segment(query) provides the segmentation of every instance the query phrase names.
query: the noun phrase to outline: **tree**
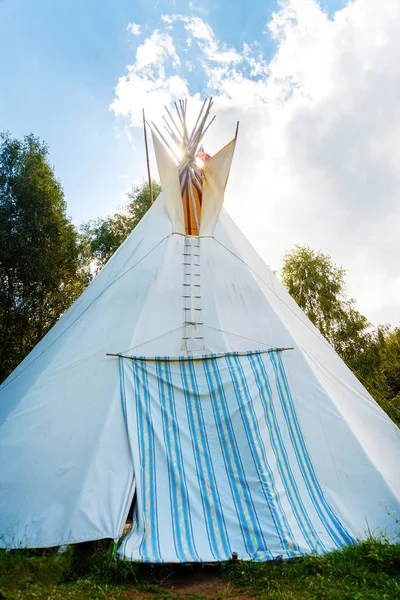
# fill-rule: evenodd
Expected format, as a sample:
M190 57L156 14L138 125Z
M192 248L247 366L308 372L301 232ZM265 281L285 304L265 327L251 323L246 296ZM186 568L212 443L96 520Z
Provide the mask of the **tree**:
M345 291L345 270L332 262L331 257L320 252L316 252L307 246L296 246L293 251L285 253L283 258L282 277L283 283L289 292L313 323L341 356L345 360L350 360L365 344L370 332L370 325L367 319L356 310L354 300L346 298Z
M392 331L389 331L385 339L385 343L381 350L382 366L382 371L392 396L400 396L400 328L396 328Z
M129 200L127 204L118 212L113 215L106 218L88 222L82 225L82 237L83 241L86 245L95 273L100 270L140 221L150 207L150 196L149 185L146 181L139 185L134 185L131 190L127 195ZM160 185L154 180L152 184L154 199L158 196L161 191Z
M26 136L22 141L11 138L9 134L2 133L0 137L0 382L8 375L52 326L83 290L87 281L88 273L81 259L77 231L67 217L63 191L48 161L48 147L33 135Z
M334 264L330 256L314 251L307 246L296 246L294 250L285 254L283 258L282 277L283 283L291 295L313 323L320 331L376 400L395 422L400 423L400 330L391 331L387 325L373 328L365 317L356 310L354 300L345 296L345 269Z
M385 403L379 402L384 409L392 419L395 422L400 426L400 329L396 328L392 330L387 329L385 338L380 350L380 364L374 375L375 379L383 379L385 386L384 394L385 396Z

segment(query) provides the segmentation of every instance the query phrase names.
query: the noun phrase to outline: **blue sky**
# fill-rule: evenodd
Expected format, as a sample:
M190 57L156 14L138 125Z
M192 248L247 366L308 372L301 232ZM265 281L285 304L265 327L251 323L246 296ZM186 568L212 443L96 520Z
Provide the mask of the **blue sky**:
M134 61L136 49L146 35L162 25L161 14L195 14L206 19L218 38L228 45L240 49L243 42L260 41L266 59L274 53L275 43L262 32L276 7L276 1L252 0L250 11L248 1L205 1L191 7L188 2L120 0L81 1L73 0L0 0L0 78L2 90L0 97L0 130L8 130L16 138L31 132L48 142L51 160L64 187L69 214L78 225L81 220L107 214L122 202L129 180L136 180L145 175L139 131L134 136L136 152L126 134L125 125L109 109L118 77L124 74L125 67ZM203 91L204 82L195 74L186 73L192 91ZM142 34L134 37L126 28L130 21L142 25ZM325 0L321 6L331 11L343 5L343 0Z
M8 130L16 138L32 132L50 145L50 159L63 186L69 214L76 224L112 213L125 202L126 190L146 176L142 131L136 126L143 105L149 117L180 95L189 95L196 110L196 95L214 95L217 118L205 148L212 153L230 139L237 120L241 120L239 141L225 201L226 207L269 265L278 270L285 250L304 243L330 254L335 261L348 269L348 293L357 298L359 308L373 322L399 323L400 274L398 269L400 214L397 198L400 187L400 115L397 102L400 92L400 0L385 0L384 5L372 0L260 0L242 1L120 0L68 0L0 0L0 130Z

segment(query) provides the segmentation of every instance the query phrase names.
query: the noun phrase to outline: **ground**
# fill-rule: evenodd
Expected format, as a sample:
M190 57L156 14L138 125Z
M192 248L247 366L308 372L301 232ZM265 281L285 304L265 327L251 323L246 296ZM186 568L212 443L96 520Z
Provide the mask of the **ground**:
M62 600L66 599L85 600L146 600L154 598L162 600L220 600L224 599L253 600L400 600L400 544L390 545L384 541L371 540L331 553L323 557L313 556L285 561L272 561L265 563L230 561L221 565L172 565L152 566L118 561L112 544L104 541L89 548L73 547L60 554L53 550L0 552L0 600Z

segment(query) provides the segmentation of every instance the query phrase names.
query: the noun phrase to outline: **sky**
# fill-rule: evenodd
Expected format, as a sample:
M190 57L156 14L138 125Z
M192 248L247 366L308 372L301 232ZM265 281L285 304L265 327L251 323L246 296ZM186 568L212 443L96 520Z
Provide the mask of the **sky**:
M186 96L193 115L204 97L213 95L216 119L205 140L205 150L212 154L233 137L237 119L240 123L239 140L224 205L267 263L279 272L283 253L301 243L326 253L347 270L347 291L371 322L400 325L399 208L400 176L400 0L351 0L251 0L189 0L96 0L34 0L0 0L0 128L17 137L33 132L49 145L50 160L64 188L68 214L77 226L85 220L106 216L123 204L129 187L146 177L141 111L144 106L147 118L160 121L164 105ZM156 175L155 160L151 155L152 171Z

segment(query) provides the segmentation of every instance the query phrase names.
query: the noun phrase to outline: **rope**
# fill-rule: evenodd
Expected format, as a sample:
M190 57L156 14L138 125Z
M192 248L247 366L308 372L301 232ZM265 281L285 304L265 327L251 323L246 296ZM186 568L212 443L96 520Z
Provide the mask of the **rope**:
M236 336L234 337L239 337L246 340L254 342L258 344L261 344L270 348L275 348L275 346L271 344L257 340L231 332L221 329L205 324L204 325L204 326L226 334Z
M186 325L184 324L182 325L157 336L134 346L126 349L116 355L119 355L139 347L145 344L149 343L167 335L170 333L172 333L181 329Z
M307 322L303 321L295 311L287 304L284 301L275 291L270 285L269 285L259 276L257 272L252 269L241 257L237 255L216 238L213 239L219 244L241 262L248 267L249 270L270 290L285 307L304 325L321 341L333 352L337 354L336 352L325 339L320 333L316 333L308 324Z
M244 336L208 325L204 324L205 327L219 331L223 333L251 341L257 344L260 344L269 348L276 349L274 345L263 342ZM184 323L183 325L148 340L137 345L126 349L116 354L116 356L119 356L137 348L145 344L149 343L158 339L168 334L176 331L183 328L185 325ZM199 323L193 323L197 325Z

